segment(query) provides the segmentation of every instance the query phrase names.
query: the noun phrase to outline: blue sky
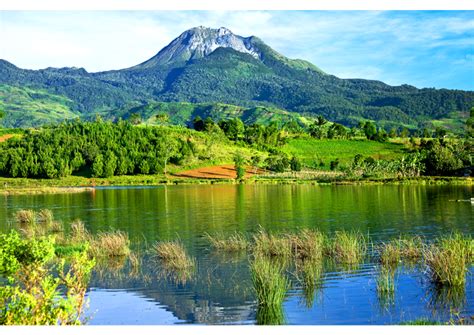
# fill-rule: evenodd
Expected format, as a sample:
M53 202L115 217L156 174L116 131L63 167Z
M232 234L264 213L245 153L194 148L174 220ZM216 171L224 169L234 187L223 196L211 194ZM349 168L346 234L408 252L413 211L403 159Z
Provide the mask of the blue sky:
M126 11L13 12L1 11L0 16L0 58L5 59L20 67L33 69L68 66L84 67L90 72L123 68L135 65L151 57L183 31L195 26L226 27L241 36L256 35L279 52L291 58L298 58L310 61L326 72L342 78L354 78L377 79L393 85L406 83L421 87L452 88L474 90L474 11L239 11Z

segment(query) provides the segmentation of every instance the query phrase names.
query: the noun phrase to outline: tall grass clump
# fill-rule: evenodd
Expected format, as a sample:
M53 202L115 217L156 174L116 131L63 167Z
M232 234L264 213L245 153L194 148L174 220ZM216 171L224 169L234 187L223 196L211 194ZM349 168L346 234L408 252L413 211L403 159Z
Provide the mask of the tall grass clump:
M306 259L296 263L297 276L302 285L303 293L304 300L307 308L313 307L315 294L322 286L323 263L319 260L310 259Z
M33 225L36 224L36 213L32 210L20 210L15 213L15 218L18 223L21 224Z
M282 305L287 291L290 285L288 280L284 274L284 270L282 266L265 257L256 257L252 262L250 266L253 285L257 299L257 303L259 306L274 307L278 307Z
M402 251L399 244L398 245L398 240L394 240L396 241L392 241L385 243L383 243L380 247L380 249L379 253L380 263L385 267L391 267L395 266L401 261L402 257Z
M367 249L367 240L365 236L358 232L336 231L336 232L332 240L328 244L327 250L327 254L331 256L335 261L347 264L356 264L360 263L365 256Z
M302 231L297 234L289 235L291 243L293 255L297 258L303 259L322 260L326 240L325 236L319 231L307 229L303 229Z
M36 214L36 218L37 222L46 225L50 225L52 224L54 220L52 211L48 209L42 209L37 213Z
M221 250L231 252L235 252L242 251L247 249L249 243L246 237L241 233L235 232L227 238L221 235L212 236L207 233L206 237L214 249Z
M452 235L439 239L436 244L425 248L424 253L424 258L433 282L440 285L453 286L464 286L466 279L466 273L468 268L468 264L470 256L470 246L465 238L458 234L452 234Z
M82 221L78 219L77 219L72 222L70 226L71 230L71 242L75 243L79 243L84 242L90 240L91 236L89 232Z
M130 241L128 236L126 233L119 231L115 231L113 232L106 232L100 233L91 240L91 252L93 256L100 257L122 257L130 255Z
M466 260L469 264L474 262L474 239L468 235L464 235L458 232L454 232L449 235L441 237L437 242L437 243L441 248L446 249L463 250L466 256Z
M381 266L379 272L376 283L377 283L377 293L381 296L391 296L394 294L395 290L395 271L394 269L389 267Z
M156 258L161 261L161 266L158 270L158 276L167 278L175 283L184 285L193 275L195 268L195 260L187 255L185 248L180 241L172 241L170 242L157 242L153 247Z
M379 259L382 266L396 266L399 262L404 261L413 262L421 258L424 245L420 237L416 236L417 237L401 237L382 244L379 248Z
M167 267L174 269L188 269L194 267L195 263L193 259L187 255L186 251L183 245L180 241L172 241L170 242L159 242L155 244L153 248L155 252L157 257L162 260Z
M287 258L291 257L292 253L292 238L287 235L274 235L269 233L262 229L253 236L254 242L253 251L256 257L276 257Z

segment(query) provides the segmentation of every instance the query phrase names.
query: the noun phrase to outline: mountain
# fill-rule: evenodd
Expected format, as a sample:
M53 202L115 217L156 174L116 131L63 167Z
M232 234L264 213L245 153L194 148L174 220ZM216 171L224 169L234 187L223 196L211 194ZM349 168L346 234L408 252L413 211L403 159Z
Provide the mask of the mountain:
M331 120L348 125L356 124L361 119L377 120L383 126L403 126L416 127L430 125L432 120L445 119L450 115L464 115L474 104L474 92L457 90L418 88L409 85L391 86L379 81L356 79L341 79L326 73L307 61L290 59L278 53L255 36L242 37L225 28L214 29L202 27L197 27L184 32L149 60L130 68L94 73L90 73L82 68L48 68L36 71L21 69L4 60L0 60L0 83L7 85L45 91L54 95L64 96L70 103L71 111L87 118L99 113L106 115L123 114L127 106L146 106L151 103L160 102L220 103L238 105L250 109L257 106L282 109L308 116L322 115Z

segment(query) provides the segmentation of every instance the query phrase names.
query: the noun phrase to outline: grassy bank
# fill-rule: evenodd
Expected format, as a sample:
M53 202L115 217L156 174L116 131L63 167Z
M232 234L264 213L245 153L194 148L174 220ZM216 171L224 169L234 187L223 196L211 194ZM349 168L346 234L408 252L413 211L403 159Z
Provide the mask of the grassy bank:
M145 186L168 185L213 184L235 184L239 182L234 179L207 179L157 175L136 175L134 176L116 176L108 178L89 178L77 176L73 176L56 179L8 178L0 177L0 195L42 194L65 193L75 193L92 191L94 186ZM342 175L332 175L323 174L318 178L306 178L297 176L273 174L253 177L240 182L246 184L306 184L323 185L327 184L346 185L369 185L373 184L412 185L472 185L473 181L471 177L423 177L399 179L394 178L382 179L369 178L367 179L356 179L346 178Z

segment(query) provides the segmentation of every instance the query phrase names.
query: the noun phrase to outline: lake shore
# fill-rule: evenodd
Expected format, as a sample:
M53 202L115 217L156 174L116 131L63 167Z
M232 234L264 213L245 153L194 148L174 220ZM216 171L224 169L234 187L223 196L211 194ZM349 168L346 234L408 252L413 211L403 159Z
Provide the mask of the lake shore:
M0 176L0 185L4 184L0 189L0 195L37 194L68 193L75 193L93 191L95 187L120 186L141 186L174 185L213 184L298 184L321 185L381 185L385 184L392 185L473 185L472 177L426 177L406 178L400 179L394 178L376 179L378 178L355 179L346 178L339 176L333 178L329 177L325 177L314 179L307 179L288 177L283 177L267 175L263 176L254 176L239 182L234 179L220 179L198 178L158 175L136 175L134 176L116 176L108 178L89 178L77 176L73 176L57 179L6 178Z

